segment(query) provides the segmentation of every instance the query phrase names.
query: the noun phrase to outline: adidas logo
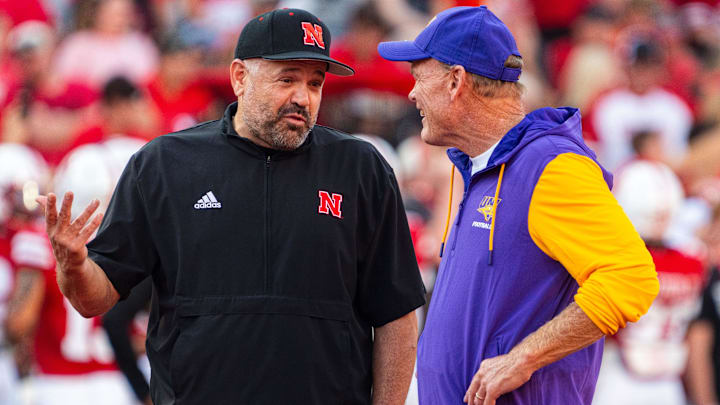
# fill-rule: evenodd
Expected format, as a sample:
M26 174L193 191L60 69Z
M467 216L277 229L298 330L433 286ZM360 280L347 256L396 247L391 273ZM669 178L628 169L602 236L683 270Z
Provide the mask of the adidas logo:
M212 191L208 191L202 198L195 203L194 206L195 209L213 209L222 207L221 203L217 200Z

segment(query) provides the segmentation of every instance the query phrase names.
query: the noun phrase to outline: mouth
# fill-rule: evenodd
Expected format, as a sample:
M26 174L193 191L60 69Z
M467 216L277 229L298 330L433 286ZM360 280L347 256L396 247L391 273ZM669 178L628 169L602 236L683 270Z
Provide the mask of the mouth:
M304 125L308 122L307 121L303 115L299 114L287 114L282 117L295 125L302 126L300 125Z
M420 116L423 118L425 117L425 114L423 110L421 109L419 109Z

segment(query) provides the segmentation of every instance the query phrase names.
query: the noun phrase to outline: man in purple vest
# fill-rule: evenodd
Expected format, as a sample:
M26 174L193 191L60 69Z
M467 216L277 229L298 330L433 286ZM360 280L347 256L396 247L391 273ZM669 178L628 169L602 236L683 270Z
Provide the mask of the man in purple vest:
M434 405L467 403L480 404L590 404L600 365L604 337L640 317L647 311L659 289L653 262L644 244L610 192L613 177L596 161L595 154L582 142L580 113L574 108L542 108L525 115L519 78L523 63L511 33L499 19L484 7L455 7L438 14L414 41L381 43L378 50L385 59L411 62L416 84L409 96L423 115L422 139L429 144L451 147L447 153L464 181L464 193L447 242L443 244L442 260L426 324L419 343L417 371L420 402Z

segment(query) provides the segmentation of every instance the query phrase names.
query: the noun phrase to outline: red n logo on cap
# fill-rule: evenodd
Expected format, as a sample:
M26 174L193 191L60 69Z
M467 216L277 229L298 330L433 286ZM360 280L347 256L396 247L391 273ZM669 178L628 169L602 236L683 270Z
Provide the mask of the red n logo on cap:
M323 31L321 26L317 24L312 24L309 22L302 22L301 25L304 32L304 44L307 45L317 46L322 49L326 49L325 48L323 37Z
M318 209L318 213L325 214L330 214L338 218L342 218L341 205L343 197L342 194L337 194L333 192L331 196L327 191L319 190L319 194L320 202Z

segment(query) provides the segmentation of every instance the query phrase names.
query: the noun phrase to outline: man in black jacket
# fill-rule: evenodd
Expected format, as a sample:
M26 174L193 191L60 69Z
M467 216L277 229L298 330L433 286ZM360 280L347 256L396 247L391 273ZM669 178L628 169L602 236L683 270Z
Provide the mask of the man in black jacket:
M66 194L58 215L53 193L45 199L47 228L58 263L58 284L76 309L87 317L104 313L145 277L153 279L153 296L147 346L152 369L151 395L155 404L381 404L403 404L414 364L417 333L413 310L424 303L424 292L414 256L402 202L393 171L370 144L326 127L315 126L325 73L351 75L353 69L329 57L330 33L322 21L304 10L282 9L255 17L242 31L231 67L231 82L239 101L228 107L223 118L156 139L132 157L120 180L103 222L100 214L89 220L98 204L94 202L73 222L69 220L72 194ZM98 235L85 248L85 242L99 225Z

